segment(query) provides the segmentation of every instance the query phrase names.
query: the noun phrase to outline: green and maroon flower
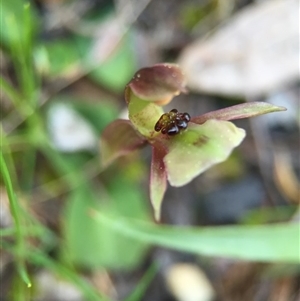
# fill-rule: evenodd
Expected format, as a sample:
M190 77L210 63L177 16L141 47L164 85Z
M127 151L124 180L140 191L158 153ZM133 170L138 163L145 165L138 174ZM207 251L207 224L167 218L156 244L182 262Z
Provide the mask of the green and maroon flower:
M152 156L150 182L150 197L154 210L156 220L159 220L161 204L169 181L171 186L179 187L188 183L197 176L212 166L227 159L233 149L241 143L245 136L245 131L235 126L230 120L252 117L272 112L285 110L285 108L275 106L262 102L253 102L240 104L223 109L192 117L186 112L179 113L175 108L166 114L161 107L167 104L178 94L186 92L184 76L178 65L164 63L139 70L125 88L125 99L128 106L129 120L117 120L108 125L101 135L101 148L102 164L106 166L118 157L149 144L152 148Z

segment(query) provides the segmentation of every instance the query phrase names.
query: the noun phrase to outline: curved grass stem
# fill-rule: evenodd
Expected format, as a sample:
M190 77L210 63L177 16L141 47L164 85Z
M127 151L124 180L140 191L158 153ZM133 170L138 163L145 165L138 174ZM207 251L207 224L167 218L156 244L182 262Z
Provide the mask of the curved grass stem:
M13 186L8 168L1 150L0 157L0 168L3 179L8 195L11 212L15 223L16 234L16 242L17 254L18 254L16 259L17 269L22 280L26 283L27 287L31 287L31 282L28 275L25 264L24 255L25 246L25 242L20 220L20 210L16 195Z

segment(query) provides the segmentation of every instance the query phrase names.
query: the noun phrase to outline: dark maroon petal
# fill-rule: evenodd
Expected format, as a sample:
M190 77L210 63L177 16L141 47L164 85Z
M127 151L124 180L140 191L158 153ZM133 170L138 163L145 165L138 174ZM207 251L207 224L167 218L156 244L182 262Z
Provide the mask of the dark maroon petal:
M124 155L144 146L148 142L138 134L129 120L124 120L118 119L107 126L104 130L101 136L100 142L100 146L101 160L103 166L107 166L114 160L119 157Z

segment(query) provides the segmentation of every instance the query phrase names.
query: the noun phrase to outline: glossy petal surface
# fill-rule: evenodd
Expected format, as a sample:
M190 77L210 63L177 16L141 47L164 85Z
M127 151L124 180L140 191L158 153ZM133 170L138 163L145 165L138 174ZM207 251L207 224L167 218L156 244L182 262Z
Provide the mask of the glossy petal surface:
M169 139L167 143L169 149L168 154L164 157L164 161L167 171L169 183L173 186L182 186L186 184L213 165L221 162L227 159L233 149L241 143L245 136L245 130L238 128L232 123L227 121L214 120L210 120L201 125L191 123L186 131Z

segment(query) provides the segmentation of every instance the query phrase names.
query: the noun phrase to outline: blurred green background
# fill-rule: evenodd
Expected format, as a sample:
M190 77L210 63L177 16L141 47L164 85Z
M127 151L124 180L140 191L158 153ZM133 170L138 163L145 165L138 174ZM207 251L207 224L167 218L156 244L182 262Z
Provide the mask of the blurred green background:
M255 139L250 135L248 142L234 153L230 159L209 171L206 176L186 187L168 191L163 209L162 224L172 224L178 227L155 226L148 194L149 169L151 156L149 148L118 160L105 170L101 167L99 141L102 130L113 120L126 117L126 107L122 91L137 69L162 61L175 61L185 46L196 38L195 31L201 36L252 1L228 1L228 7L219 1L169 1L160 5L157 0L136 2L135 11L131 11L133 4L129 1L43 1L1 0L1 187L1 300L176 300L163 284L164 272L170 262L185 261L207 268L216 291L216 300L227 300L218 288L217 266L211 256L275 263L257 271L257 280L268 272L274 279L298 279L299 225L288 222L296 215L299 200L294 200L295 192L288 196L280 180L269 179L276 187L275 203L268 203L268 191L261 183L259 159L254 155ZM176 100L174 105L197 112L235 104L243 99L214 96L193 92L187 97ZM273 138L282 145L288 140L294 151L296 128L275 130ZM153 245L174 249L165 260ZM252 198L244 207L236 204L249 192ZM228 195L225 207L215 202L231 191L237 192ZM164 14L170 10L174 18L164 20ZM203 233L202 226L219 225ZM240 125L251 131L251 125L241 121ZM265 226L275 222L281 222L278 228ZM225 188L216 195L210 193L218 190L223 184ZM192 225L197 227L182 229L181 225ZM290 286L291 294L295 291L293 281ZM279 169L286 165L278 159ZM68 284L75 297L68 294ZM191 102L184 106L182 101L187 99ZM292 170L283 170L293 177ZM225 224L237 224L226 229Z

